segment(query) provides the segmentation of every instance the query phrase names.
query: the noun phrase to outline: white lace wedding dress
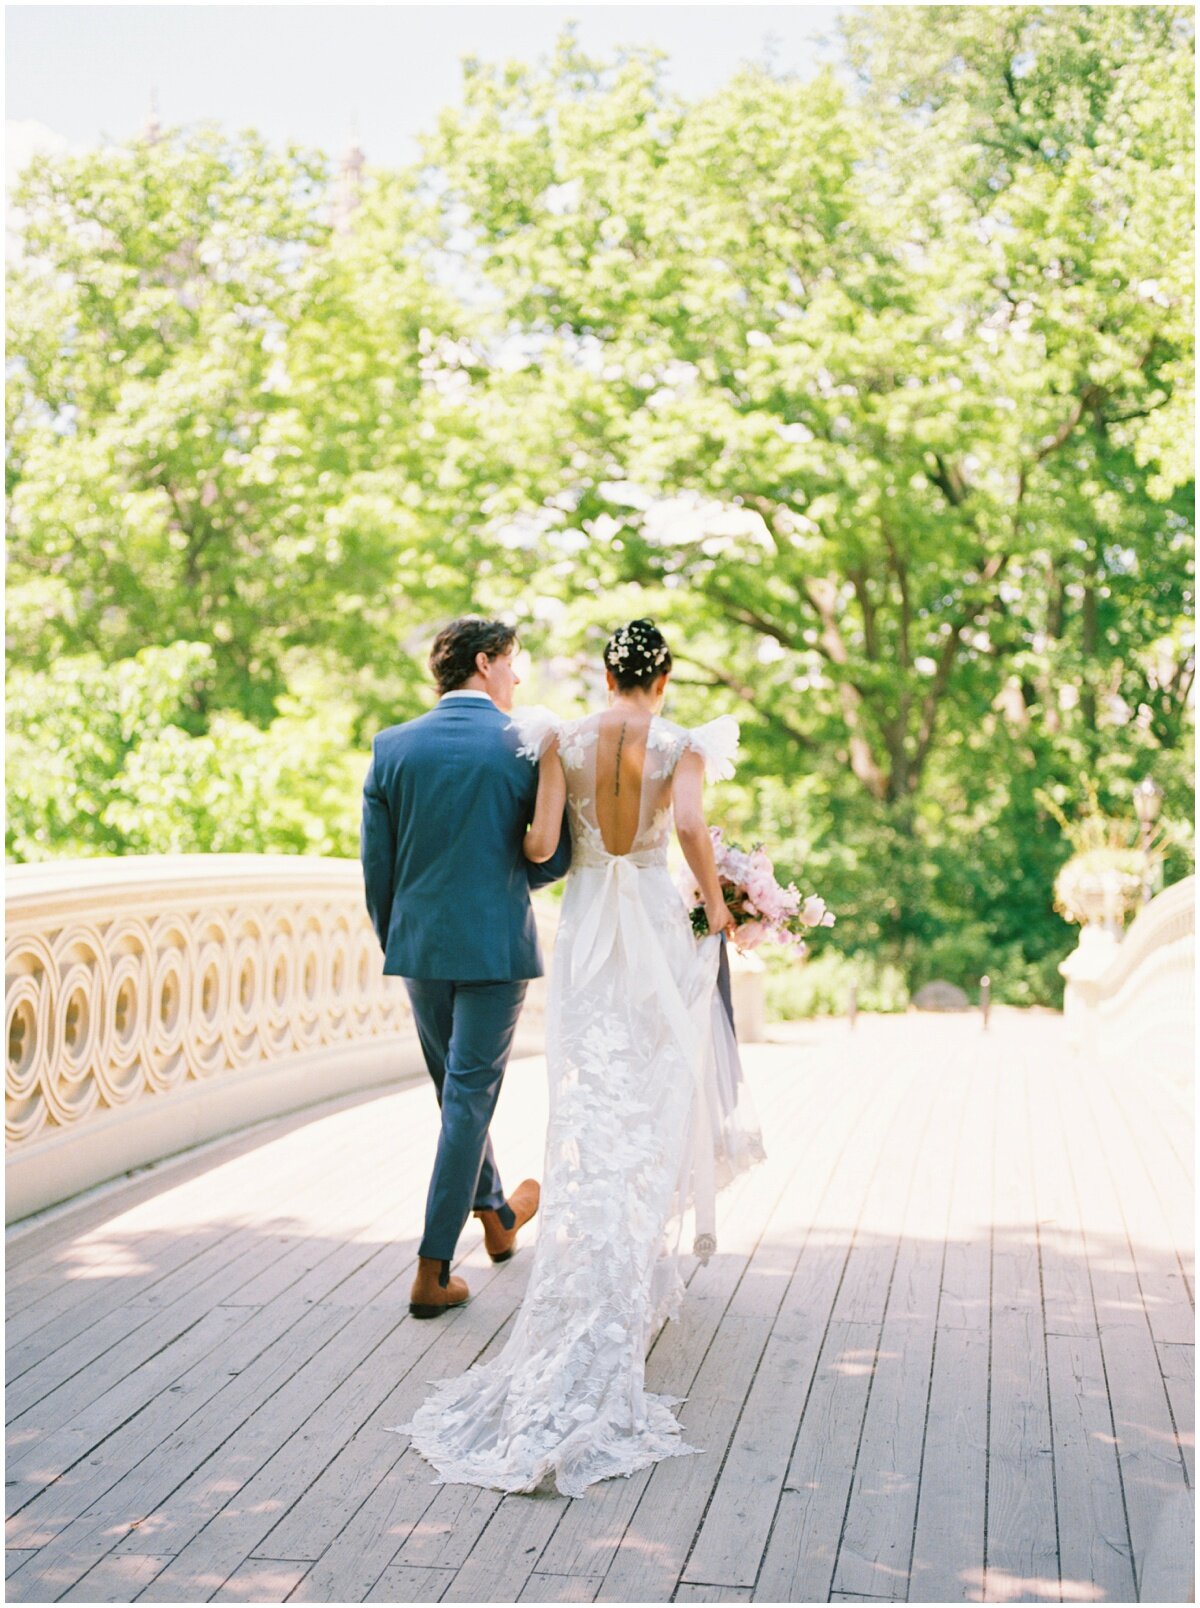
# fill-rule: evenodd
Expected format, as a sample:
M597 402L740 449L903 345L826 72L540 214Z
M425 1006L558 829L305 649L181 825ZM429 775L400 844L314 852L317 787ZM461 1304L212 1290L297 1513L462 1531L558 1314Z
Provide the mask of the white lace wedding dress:
M685 748L700 752L709 778L732 775L738 725L728 716L690 731L656 716L647 731L638 829L628 853L612 854L605 847L595 808L595 764L600 715L561 724L541 709L515 716L527 757L536 762L551 730L557 731L574 846L550 973L546 1044L549 1085L549 1116L536 1244L526 1294L510 1337L498 1357L440 1382L407 1425L398 1426L446 1483L469 1483L514 1492L554 1483L560 1493L576 1497L597 1480L631 1473L659 1459L698 1450L684 1443L671 1408L682 1400L644 1391L644 1363L649 1341L664 1318L677 1316L683 1292L679 1244L684 1214L694 1211L695 1250L705 1261L715 1248L712 1199L716 1188L764 1155L716 982L720 938L696 939L667 863L673 772Z

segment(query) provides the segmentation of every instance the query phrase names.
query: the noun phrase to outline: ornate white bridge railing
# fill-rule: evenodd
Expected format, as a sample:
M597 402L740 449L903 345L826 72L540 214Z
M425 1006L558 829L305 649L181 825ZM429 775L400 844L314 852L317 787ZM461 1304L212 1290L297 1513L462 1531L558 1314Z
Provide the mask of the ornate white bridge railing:
M1189 877L1167 888L1142 909L1120 943L1095 929L1084 929L1079 947L1060 967L1067 981L1064 1009L1074 1042L1086 1057L1101 1057L1133 1066L1153 1064L1171 1073L1190 1078L1194 1064L1195 877Z
M6 984L6 1221L13 1221L120 1173L257 1121L345 1093L421 1074L423 1066L402 982L381 975L381 952L365 912L358 862L286 856L182 855L74 861L8 869ZM532 987L522 1017L523 1051L540 1048L542 989Z

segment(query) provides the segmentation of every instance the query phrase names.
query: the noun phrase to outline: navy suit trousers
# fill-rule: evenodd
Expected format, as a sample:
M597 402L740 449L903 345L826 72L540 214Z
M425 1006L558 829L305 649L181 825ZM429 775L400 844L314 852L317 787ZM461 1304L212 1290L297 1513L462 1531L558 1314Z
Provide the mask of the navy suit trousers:
M500 1208L506 1201L488 1134L527 985L525 980L494 982L458 982L404 978L425 1060L436 1090L441 1112L441 1130L426 1204L425 1227L419 1255L450 1261L470 1211Z

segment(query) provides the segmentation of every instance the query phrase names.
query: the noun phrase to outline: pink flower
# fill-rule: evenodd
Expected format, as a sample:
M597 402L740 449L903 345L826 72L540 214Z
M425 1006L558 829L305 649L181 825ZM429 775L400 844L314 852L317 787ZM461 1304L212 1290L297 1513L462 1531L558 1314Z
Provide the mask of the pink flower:
M812 895L805 901L800 917L806 926L833 925L833 920L832 914L828 912L824 900L816 895ZM829 920L825 919L828 914Z

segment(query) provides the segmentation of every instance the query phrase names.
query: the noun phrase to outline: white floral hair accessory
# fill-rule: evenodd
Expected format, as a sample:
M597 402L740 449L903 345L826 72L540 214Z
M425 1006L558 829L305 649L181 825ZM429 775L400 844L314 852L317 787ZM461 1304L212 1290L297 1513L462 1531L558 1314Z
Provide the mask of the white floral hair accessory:
M651 619L638 619L618 628L613 634L604 651L604 662L612 672L640 675L661 669L669 658L669 651L664 638Z

